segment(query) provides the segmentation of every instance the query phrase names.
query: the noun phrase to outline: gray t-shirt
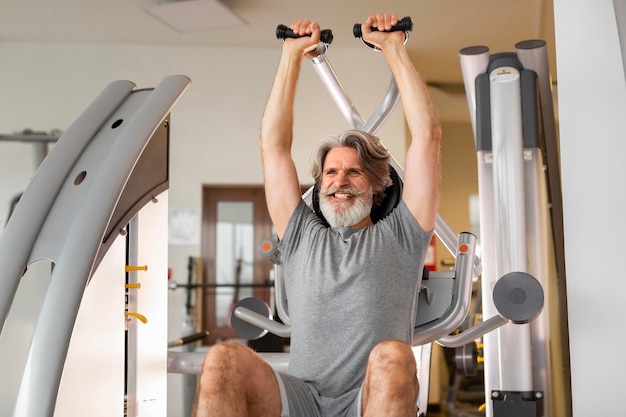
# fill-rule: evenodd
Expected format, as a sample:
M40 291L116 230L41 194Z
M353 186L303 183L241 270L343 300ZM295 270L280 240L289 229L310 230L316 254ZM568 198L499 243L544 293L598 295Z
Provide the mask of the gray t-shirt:
M424 259L432 233L424 231L402 200L392 213L372 226L358 229L327 227L302 200L292 215L280 244L284 267L289 316L291 323L291 343L289 373L313 385L322 396L335 398L362 385L369 353L376 344L388 339L396 339L411 343L415 321L416 299L422 276Z

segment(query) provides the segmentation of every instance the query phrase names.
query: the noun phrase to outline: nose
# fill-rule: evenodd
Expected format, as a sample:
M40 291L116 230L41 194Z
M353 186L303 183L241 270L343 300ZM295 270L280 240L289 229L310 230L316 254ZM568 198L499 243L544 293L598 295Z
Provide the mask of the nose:
M344 187L348 185L349 185L349 177L345 171L341 170L339 170L335 178L335 182L337 187Z

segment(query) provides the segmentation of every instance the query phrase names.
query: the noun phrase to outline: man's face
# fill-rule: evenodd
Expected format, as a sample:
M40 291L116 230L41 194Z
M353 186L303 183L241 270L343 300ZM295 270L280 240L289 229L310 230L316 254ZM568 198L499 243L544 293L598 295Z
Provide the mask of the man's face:
M356 149L348 147L338 147L330 150L325 158L320 193L320 208L324 216L332 227L361 227L371 224L370 214L372 206L373 195L371 182L359 163Z

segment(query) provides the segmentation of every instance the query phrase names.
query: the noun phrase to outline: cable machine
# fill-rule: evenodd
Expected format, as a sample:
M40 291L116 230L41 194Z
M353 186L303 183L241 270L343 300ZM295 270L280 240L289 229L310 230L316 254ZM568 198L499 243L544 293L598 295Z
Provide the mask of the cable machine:
M138 223L136 216L144 207L167 207L166 191L169 185L169 111L191 82L186 76L173 75L166 78L154 89L139 89L130 81L112 82L65 132L42 163L23 195L0 238L0 321L4 333L6 321L22 277L30 264L46 258L53 266L31 341L13 413L15 417L54 416L62 379L69 378L64 370L79 309L88 284L109 252L119 260L105 282L105 289L119 288L120 293L108 300L113 305L120 303L119 315L112 315L115 332L96 334L97 345L86 347L88 353L100 345L124 352L124 335L128 333L126 354L131 356L129 363L119 374L119 379L125 378L128 407L134 415L145 413L149 408L159 407L165 393L166 309L162 308L167 291L166 239L158 239L152 232L164 234L165 226L152 229ZM152 296L160 292L146 292L150 285L140 286L138 274L155 277L145 284L158 283L157 277L162 276L161 301ZM124 384L108 384L114 391L119 385L119 402L104 401L107 406L123 408ZM137 239L142 229L147 243L165 242L159 250L148 251ZM149 342L151 338L162 339L161 359L149 347L161 345ZM155 324L148 323L146 311L153 301L154 314ZM151 269L138 264L140 256L154 260ZM97 403L100 393L85 392L84 399ZM134 320L125 330L125 324L134 319L148 325L153 333L137 326ZM123 232L129 236L127 242L115 238ZM118 360L96 362L114 367ZM127 244L120 256L119 242ZM162 395L157 394L156 384L161 384ZM150 374L153 378L141 378L142 372ZM84 390L93 390L92 384L87 384ZM167 219L167 212L156 217ZM154 371L160 372L161 378L154 377ZM107 298L102 292L97 299ZM147 307L141 313L136 308Z
M564 260L560 173L552 93L545 41L531 40L516 43L516 52L491 54L486 46L475 46L461 49L460 59L477 152L480 210L480 233L483 267L481 279L483 316L491 316L497 309L489 295L501 276L512 271L521 271L538 278L546 294L544 312L531 324L513 322L483 337L485 389L487 416L554 416L554 378L569 391L569 375L553 371L562 368L551 361L561 346L550 349L551 343L559 343L559 334L567 336L567 316L564 292ZM554 316L562 324L560 329L554 327ZM561 295L557 306L551 302Z

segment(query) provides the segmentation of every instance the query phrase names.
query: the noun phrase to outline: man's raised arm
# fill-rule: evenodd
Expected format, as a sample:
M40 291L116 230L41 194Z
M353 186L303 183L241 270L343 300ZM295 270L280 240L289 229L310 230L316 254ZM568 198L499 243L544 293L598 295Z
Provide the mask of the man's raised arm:
M411 136L411 142L406 156L403 194L402 198L424 230L429 231L434 228L439 201L440 161L440 146L441 130L438 117L427 86L414 66L404 45L404 32L385 32L398 22L397 16L389 14L377 14L369 16L362 26L362 31L364 40L377 46L383 53L388 62L400 92L403 109ZM376 27L379 31L372 31L371 27Z
M320 37L320 29L318 23L306 21L298 21L291 24L291 28L297 35L310 35L295 39L286 39L283 45L283 49L276 75L266 106L261 125L260 145L263 163L265 190L268 210L279 237L282 237L289 220L301 197L301 193L296 168L291 155L293 136L294 105L296 89L303 57L318 45Z

